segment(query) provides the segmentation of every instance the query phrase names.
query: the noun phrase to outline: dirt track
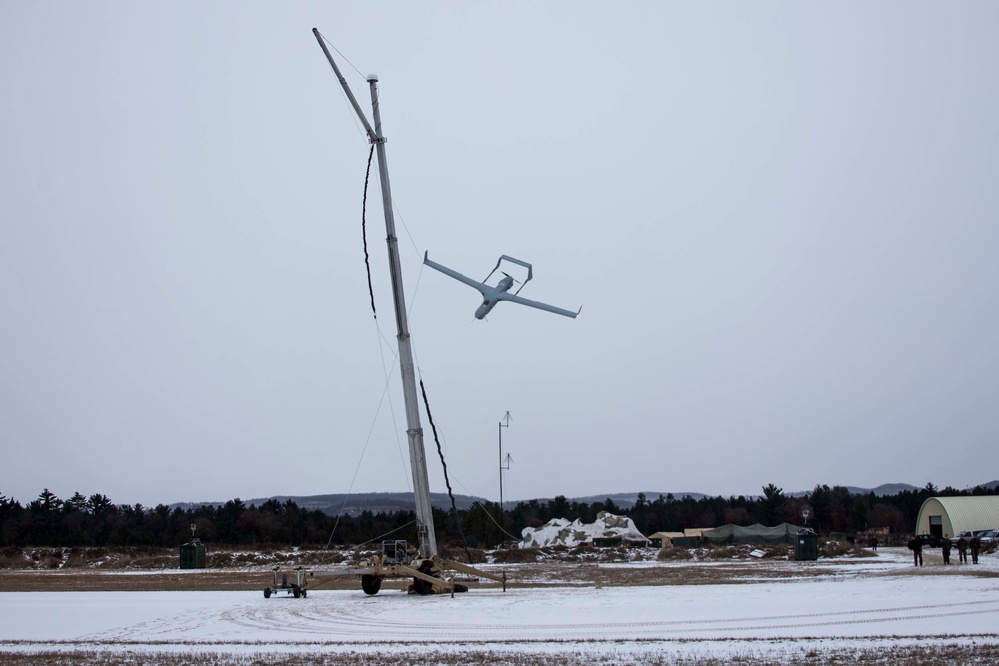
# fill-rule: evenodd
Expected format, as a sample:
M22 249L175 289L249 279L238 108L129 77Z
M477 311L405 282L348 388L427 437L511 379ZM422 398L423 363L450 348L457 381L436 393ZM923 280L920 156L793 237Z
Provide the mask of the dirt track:
M505 565L488 565L488 571L495 573L506 571L510 588L559 586L566 587L611 587L645 585L691 585L748 584L760 581L820 576L829 574L825 568L806 563L749 560L717 563L711 565L674 563L668 566L651 566L645 563L604 564L554 561ZM270 568L183 571L173 570L134 570L120 571L73 569L55 571L9 570L0 577L0 591L223 591L260 590L273 585ZM307 589L354 589L360 586L357 577L335 578L314 576L307 579ZM920 575L966 575L994 577L996 572L985 570L928 567L918 571ZM473 589L498 585L487 579L478 582L459 575L458 580ZM402 589L409 580L385 580L382 589ZM290 581L294 581L294 570L284 569ZM848 568L857 564L845 561L841 566ZM900 569L899 574L912 574L910 569Z
M198 571L102 571L96 570L32 571L7 572L0 579L0 591L222 591L261 590L272 585L271 571L207 570ZM612 568L589 564L551 562L543 564L523 564L489 568L491 572L507 570L509 587L577 586L686 585L737 583L764 578L786 578L802 575L802 570L795 573L786 570L756 566L752 563L738 563L710 567ZM310 577L307 583L308 589L353 589L359 586L357 577L339 578ZM460 575L458 580L472 588L497 586L486 578L480 583ZM385 580L382 589L396 589L408 585L408 580ZM294 581L294 571L287 571L290 581Z
M540 562L512 562L508 564L475 564L493 573L506 572L509 587L535 587L558 586L581 587L609 587L639 585L694 585L736 583L814 574L808 566L788 567L786 561L735 560L714 563L710 566L689 566L684 562L674 562L666 566L650 566L656 562L654 553L618 552L592 552L582 561L566 561L556 554ZM147 568L137 561L123 568L66 567L57 569L30 569L8 570L0 579L0 591L224 591L257 590L273 586L273 567L268 565L225 567L212 567L201 570L164 569L159 561ZM306 578L307 589L355 589L360 585L357 577L325 577L317 575ZM498 584L485 578L480 581L459 574L456 579L471 588L494 587ZM409 581L387 579L382 589L402 589ZM292 583L295 579L294 565L280 567ZM317 566L312 570L321 571L323 567Z
M210 554L208 569L178 571L175 551L164 549L141 549L110 552L104 549L50 550L6 557L4 574L0 578L0 591L225 591L258 590L273 586L273 569L276 564L294 582L296 564L313 571L344 566L350 553L330 553L325 551L277 552L218 551ZM506 572L509 587L612 587L642 585L697 585L736 584L827 575L829 558L820 558L819 563L789 561L790 551L771 546L763 559L747 555L753 547L726 547L669 554L665 561L652 549L586 549L539 551L500 551L493 553L474 553L481 563L472 564L494 573ZM997 573L989 569L937 567L939 556L929 552L919 575L967 575L993 578ZM356 576L331 578L316 575L306 579L307 589L356 589L360 585ZM846 570L864 563L874 553L855 548L850 557L833 560ZM460 575L455 579L473 589L498 585L487 579L479 581ZM388 579L382 589L402 589L410 581ZM899 569L898 574L913 574L909 569ZM501 563L481 564L487 558Z

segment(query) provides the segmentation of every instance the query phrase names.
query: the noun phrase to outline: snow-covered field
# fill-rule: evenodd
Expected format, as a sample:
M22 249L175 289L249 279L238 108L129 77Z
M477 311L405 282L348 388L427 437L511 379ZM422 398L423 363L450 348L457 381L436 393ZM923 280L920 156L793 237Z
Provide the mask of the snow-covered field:
M782 659L816 651L862 649L911 643L931 648L937 643L999 646L999 556L984 556L982 564L944 567L928 560L926 567L915 569L905 549L883 549L876 558L859 561L829 560L815 563L751 562L746 566L785 567L788 578L738 584L610 587L546 587L472 591L464 595L419 597L389 590L371 598L359 591L313 591L305 600L283 595L265 600L261 592L0 592L0 653L58 650L128 650L154 654L198 651L234 655L269 652L342 653L421 658L473 649L499 655L539 655L572 653L596 663L642 663L650 656ZM819 576L794 577L800 567L820 568ZM635 566L710 566L704 563L639 564Z

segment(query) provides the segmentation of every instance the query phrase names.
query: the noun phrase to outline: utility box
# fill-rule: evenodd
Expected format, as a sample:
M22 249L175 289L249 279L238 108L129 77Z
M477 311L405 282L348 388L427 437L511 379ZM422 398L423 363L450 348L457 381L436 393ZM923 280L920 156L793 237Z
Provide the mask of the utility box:
M818 559L817 542L817 535L809 529L808 531L801 530L796 537L795 560L800 561L814 561Z
M206 565L206 547L199 539L195 538L190 542L180 546L180 552L179 569L204 569Z

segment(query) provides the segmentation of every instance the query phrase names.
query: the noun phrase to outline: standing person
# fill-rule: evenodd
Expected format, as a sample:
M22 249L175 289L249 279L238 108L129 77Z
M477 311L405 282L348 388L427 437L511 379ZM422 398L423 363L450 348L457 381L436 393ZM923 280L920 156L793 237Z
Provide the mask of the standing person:
M950 556L952 545L949 538L949 535L945 534L941 546L942 548L943 562L946 566L950 564Z
M967 551L968 543L966 538L962 534L958 540L957 544L957 548L959 553L959 563L967 564Z
M913 551L914 559L914 566L922 566L922 543L918 537L915 537L908 542L907 547Z
M970 548L972 556L972 563L978 564L978 557L981 544L980 538L974 534L970 541Z
M871 539L871 546L872 548L876 553L878 545L878 540L876 536L872 536Z

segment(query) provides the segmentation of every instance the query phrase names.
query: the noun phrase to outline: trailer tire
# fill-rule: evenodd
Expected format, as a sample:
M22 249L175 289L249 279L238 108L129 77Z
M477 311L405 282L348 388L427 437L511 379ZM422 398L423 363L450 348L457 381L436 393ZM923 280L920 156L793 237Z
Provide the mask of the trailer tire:
M419 595L428 595L433 593L433 584L430 582L414 576L413 590ZM428 576L432 576L432 564L426 563L419 567L418 571Z
M270 598L272 591L270 587L264 589L263 593L265 598Z
M301 597L301 588L296 585L293 585L293 595L296 599Z
M368 595L376 595L380 589L382 578L379 576L372 574L365 574L361 576L361 586L363 591Z

